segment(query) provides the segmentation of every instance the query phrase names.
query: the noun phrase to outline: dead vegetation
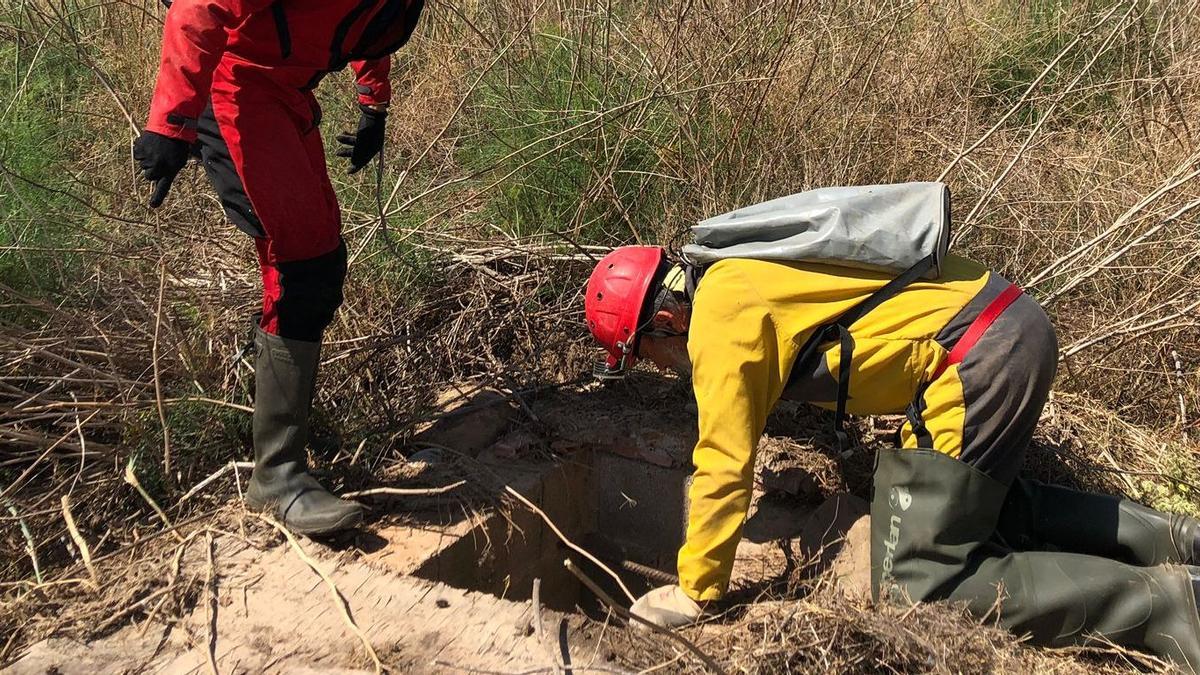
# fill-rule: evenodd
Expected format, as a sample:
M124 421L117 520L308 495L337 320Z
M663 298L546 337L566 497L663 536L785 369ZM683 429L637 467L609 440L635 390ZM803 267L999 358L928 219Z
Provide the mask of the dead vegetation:
M576 381L593 357L582 332L578 290L596 252L622 242L682 241L689 221L733 207L814 186L944 178L955 192L956 250L981 260L1027 288L1047 306L1061 332L1061 376L1028 468L1037 477L1118 491L1172 511L1199 511L1197 453L1200 157L1200 16L1191 0L1044 3L964 2L585 3L482 1L432 4L412 45L401 54L386 160L376 178L348 179L335 170L353 262L347 297L326 349L312 459L338 489L438 487L411 482L401 468L414 424L428 416L440 384L465 382L520 397ZM239 491L236 468L191 491L232 460L249 459L249 368L239 357L258 290L248 241L227 226L199 171L188 169L163 211L144 208L146 192L128 158L131 132L149 103L162 8L153 0L97 4L22 2L0 11L0 51L6 63L0 133L0 640L0 664L48 634L102 635L113 624L159 616L202 600L203 569L171 572L179 541L239 520L219 508ZM939 672L1120 670L1132 656L1031 650L951 613L924 608L898 619L818 591L727 627L711 652L730 655L729 667L758 672L896 669ZM811 454L815 489L863 491L870 460L848 465ZM351 123L349 82L334 74L322 88L328 131ZM171 531L124 477L127 466L177 529ZM663 644L642 642L631 667L652 666ZM94 588L79 541L85 541L101 584ZM790 428L819 441L823 424Z
M1123 673L1135 669L1145 672L1171 672L1170 667L1153 659L1115 649L1044 650L1026 647L1001 628L981 625L961 614L944 607L919 606L907 609L881 608L848 598L829 588L817 588L798 601L766 601L749 609L743 617L721 617L721 624L687 631L706 653L722 655L721 664L730 673L800 673L899 672L950 673L1043 672L1057 675L1092 673ZM698 662L667 643L625 633L613 638L613 654L621 654L620 664L632 670L649 671L657 668L677 672L705 672Z

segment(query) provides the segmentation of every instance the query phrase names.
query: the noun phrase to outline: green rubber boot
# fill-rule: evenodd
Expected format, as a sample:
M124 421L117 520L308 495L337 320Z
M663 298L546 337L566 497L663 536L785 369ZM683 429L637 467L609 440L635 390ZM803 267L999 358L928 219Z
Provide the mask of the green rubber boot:
M309 474L305 447L308 436L308 420L320 351L320 343L286 339L256 329L255 342L257 347L255 408L252 420L255 464L246 495L247 505L258 510L270 510L278 520L293 532L306 535L322 535L354 527L362 521L363 509L358 503L340 499L332 495Z
M962 462L931 450L884 450L878 455L872 505L872 591L877 600L908 602L947 600L964 603L976 617L994 616L1013 633L1029 636L1031 643L1049 646L1110 642L1154 653L1194 672L1200 664L1200 625L1192 579L1200 570L1178 565L1139 567L1099 557L1072 553L1039 551L1013 552L993 537L1008 487Z
M1012 486L1001 514L998 531L1005 543L1017 550L1057 550L1099 556L1139 566L1152 566L1167 563L1193 565L1200 564L1200 521L1187 516L1159 512L1127 499L1108 495L1081 492L1032 480L1018 479Z

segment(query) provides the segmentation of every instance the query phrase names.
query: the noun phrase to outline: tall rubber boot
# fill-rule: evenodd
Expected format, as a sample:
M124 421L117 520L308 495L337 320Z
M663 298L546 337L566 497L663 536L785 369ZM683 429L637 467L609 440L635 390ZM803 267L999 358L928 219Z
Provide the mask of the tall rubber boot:
M1200 569L1176 565L1138 567L1095 556L1057 552L1015 552L992 539L1008 487L952 457L928 450L884 450L878 454L872 505L872 590L876 599L905 602L946 600L964 603L976 617L996 617L1003 626L1039 645L1059 646L1107 641L1155 653L1194 672L1200 665L1200 620L1191 579Z
M320 343L287 339L256 329L255 340L257 351L255 408L252 421L255 464L246 495L248 506L260 510L271 510L277 519L293 532L308 535L320 535L354 527L362 521L363 509L360 504L334 497L309 474L305 447L308 436L308 421L320 351Z
M1100 556L1139 566L1150 566L1168 563L1194 565L1200 564L1200 521L1187 516L1159 512L1132 501L1115 496L1083 492L1030 480L1018 479L1011 487L999 520L998 531L1005 542L1016 550L1056 550Z

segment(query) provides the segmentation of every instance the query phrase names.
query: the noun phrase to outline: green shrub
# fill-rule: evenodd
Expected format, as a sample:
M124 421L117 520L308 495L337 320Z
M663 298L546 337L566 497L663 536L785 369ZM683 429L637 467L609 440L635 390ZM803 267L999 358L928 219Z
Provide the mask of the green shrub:
M493 187L477 217L512 238L555 233L578 243L619 244L637 236L641 224L660 220L666 184L659 172L663 152L679 129L666 102L653 100L654 86L641 72L620 69L620 62L613 62L611 72L579 65L588 62L588 55L575 42L548 32L539 32L523 53L497 65L480 83L468 124L478 138L459 152L459 161L477 174L478 187Z
M0 42L0 146L0 248L0 282L23 291L53 293L71 277L77 255L57 249L72 249L80 245L67 220L82 211L81 205L58 191L69 185L68 165L77 159L72 149L85 135L78 117L66 113L84 89L86 78L79 65L55 47L43 42L26 43L20 37L12 41Z
M1062 125L1105 125L1110 115L1116 111L1119 101L1114 89L1103 85L1132 75L1131 69L1148 62L1154 48L1149 36L1136 40L1119 40L1097 56L1105 38L1113 29L1122 14L1120 10L1089 35L1085 35L1072 47L1072 42L1110 10L1112 2L1075 3L1058 0L1040 0L1028 3L1000 3L988 23L999 29L999 36L988 51L981 70L981 92L992 106L1005 111L1014 105L1048 65L1064 51L1068 51L1009 121L1010 126L1036 124L1048 110L1052 95L1063 91L1087 67L1087 72L1076 86L1076 92L1062 102L1057 114ZM1141 53L1129 54L1130 48Z

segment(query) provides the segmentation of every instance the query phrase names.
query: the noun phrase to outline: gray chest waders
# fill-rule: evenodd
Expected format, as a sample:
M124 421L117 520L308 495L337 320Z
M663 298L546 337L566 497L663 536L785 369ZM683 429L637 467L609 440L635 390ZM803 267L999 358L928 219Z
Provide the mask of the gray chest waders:
M963 462L931 450L882 450L877 457L871 513L872 592L876 600L902 603L944 600L963 602L976 617L994 617L1012 632L1029 636L1033 644L1051 646L1096 643L1106 640L1166 657L1194 673L1200 666L1200 627L1191 576L1200 572L1196 568L1182 565L1140 567L1096 556L1058 551L1014 551L994 538L1009 488Z

